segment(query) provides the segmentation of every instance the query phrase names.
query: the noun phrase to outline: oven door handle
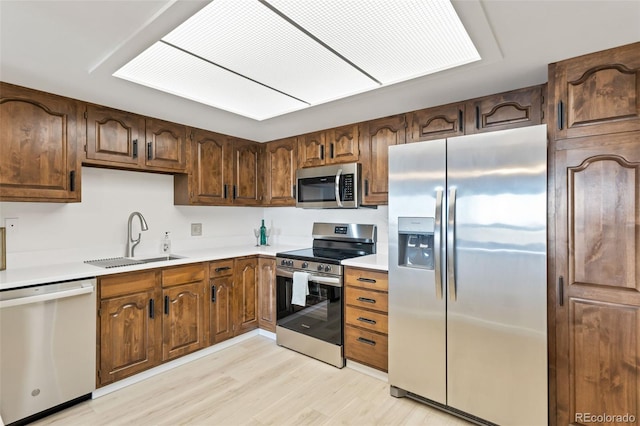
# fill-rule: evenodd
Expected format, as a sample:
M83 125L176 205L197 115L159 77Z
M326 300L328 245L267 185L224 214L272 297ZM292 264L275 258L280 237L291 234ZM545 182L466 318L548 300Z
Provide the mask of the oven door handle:
M342 287L342 282L341 278L337 277L322 276L318 275L309 274L308 282L314 282L331 286L336 287ZM277 268L276 273L277 277L293 278L293 271L285 269Z
M343 207L342 201L340 195L340 180L342 171L341 167L337 172L336 174L335 183L335 194L336 202L338 207Z

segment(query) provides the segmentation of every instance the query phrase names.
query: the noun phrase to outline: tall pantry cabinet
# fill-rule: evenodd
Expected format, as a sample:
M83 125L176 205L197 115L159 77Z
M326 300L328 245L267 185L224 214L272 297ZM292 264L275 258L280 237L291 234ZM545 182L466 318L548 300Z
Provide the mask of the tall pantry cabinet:
M556 416L549 421L558 425L587 424L589 415L634 416L633 424L638 424L640 413L640 42L552 64L549 68L549 94L551 186L549 202L551 211L550 238L556 245L549 247L550 292L550 312L555 318L555 339L551 340L550 372L556 386L551 388L552 414L554 399Z

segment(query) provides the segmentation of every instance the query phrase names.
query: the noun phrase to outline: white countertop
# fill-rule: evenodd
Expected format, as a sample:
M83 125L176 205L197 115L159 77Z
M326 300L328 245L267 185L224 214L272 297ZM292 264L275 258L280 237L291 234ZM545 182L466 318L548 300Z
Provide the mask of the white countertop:
M341 264L345 266L350 266L363 268L384 271L388 271L388 253L377 253L375 254L369 255L348 259L342 261Z
M103 268L79 262L60 263L20 268L12 268L0 272L0 291L15 288L69 280L73 280L156 268L245 256L260 255L274 256L279 252L304 248L300 246L282 245L275 245L271 246L242 246L222 247L207 249L188 250L174 253L171 255L184 256L184 258L166 261L153 262L145 264L113 268ZM146 256L143 258L152 258L157 256Z

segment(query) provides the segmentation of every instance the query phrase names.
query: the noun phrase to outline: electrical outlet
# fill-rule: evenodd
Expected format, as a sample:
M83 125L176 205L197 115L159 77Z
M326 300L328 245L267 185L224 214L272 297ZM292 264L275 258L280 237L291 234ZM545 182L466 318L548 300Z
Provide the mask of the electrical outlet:
M191 236L201 236L202 234L202 224L200 223L192 223L191 226Z
M18 233L19 227L19 222L18 218L5 218L5 226L7 234L8 235L14 235Z

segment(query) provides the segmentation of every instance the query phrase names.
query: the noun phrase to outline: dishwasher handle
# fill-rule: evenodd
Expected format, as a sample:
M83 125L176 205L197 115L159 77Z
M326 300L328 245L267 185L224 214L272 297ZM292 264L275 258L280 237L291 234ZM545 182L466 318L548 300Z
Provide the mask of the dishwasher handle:
M94 288L93 284L82 283L79 287L61 291L39 295L5 300L0 300L0 309L29 304L71 297L80 295L89 294L94 292Z

